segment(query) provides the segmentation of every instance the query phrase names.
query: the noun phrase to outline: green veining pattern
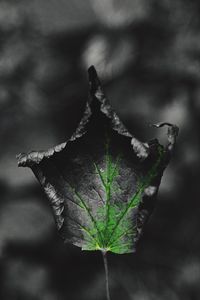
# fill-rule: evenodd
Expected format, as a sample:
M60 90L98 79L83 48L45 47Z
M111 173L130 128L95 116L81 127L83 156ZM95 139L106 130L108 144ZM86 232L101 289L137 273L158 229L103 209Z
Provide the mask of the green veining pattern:
M73 192L76 203L84 212L87 220L87 226L77 223L83 233L85 242L82 248L84 250L100 250L109 251L120 254L132 252L134 247L134 239L136 232L136 225L133 218L133 214L135 213L140 202L145 189L150 185L152 181L156 176L159 170L160 163L162 159L163 149L159 146L158 150L159 152L158 159L147 174L147 175L137 179L138 181L136 191L127 202L122 202L114 203L112 197L116 193L120 193L120 190L116 183L115 179L119 176L120 160L120 155L114 162L109 152L108 146L106 147L105 162L105 167L103 170L94 162L94 169L95 175L99 177L100 182L105 192L105 199L100 200L101 206L97 205L97 209L94 213L92 211L87 203L79 193L73 189Z

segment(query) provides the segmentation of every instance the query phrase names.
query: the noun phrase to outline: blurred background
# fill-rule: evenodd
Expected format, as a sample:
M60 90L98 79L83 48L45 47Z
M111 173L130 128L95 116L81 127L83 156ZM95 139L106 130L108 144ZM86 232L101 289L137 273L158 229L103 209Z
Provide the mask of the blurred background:
M199 218L200 142L200 2L196 0L45 0L0 0L0 177L0 300L105 300L104 272L101 254L97 252L81 252L79 248L63 244L57 234L48 201L43 194L38 183L29 169L17 169L16 154L33 150L46 149L64 141L69 137L80 118L88 93L87 69L91 64L95 65L111 103L129 129L135 136L143 141L156 137L165 143L165 129L158 130L149 128L149 123L164 121L175 123L181 128L174 157L164 175L160 188L157 205L135 255L109 255L110 281L112 299L143 300L190 300L200 299L200 255Z

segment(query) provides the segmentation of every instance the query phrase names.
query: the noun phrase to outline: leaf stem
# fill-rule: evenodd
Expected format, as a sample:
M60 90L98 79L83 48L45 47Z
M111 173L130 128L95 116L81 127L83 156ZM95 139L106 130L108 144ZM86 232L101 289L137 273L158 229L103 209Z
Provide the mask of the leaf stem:
M105 276L106 288L106 294L107 300L111 300L110 296L109 285L109 279L108 266L107 257L107 253L106 251L102 251L103 260L105 272Z

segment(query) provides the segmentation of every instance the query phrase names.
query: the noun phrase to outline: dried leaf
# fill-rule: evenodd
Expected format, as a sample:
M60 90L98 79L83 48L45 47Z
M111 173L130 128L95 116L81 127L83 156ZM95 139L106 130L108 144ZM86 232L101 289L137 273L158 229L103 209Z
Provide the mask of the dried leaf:
M109 251L120 254L134 252L144 226L153 210L158 190L163 172L169 161L178 133L178 128L172 124L164 123L153 125L157 127L168 126L168 145L164 148L156 139L143 144L128 131L110 105L102 89L94 67L89 67L90 95L82 118L72 137L67 141L47 151L32 152L19 155L19 166L31 168L49 199L52 207L58 229L65 241L80 247L84 250L96 250Z

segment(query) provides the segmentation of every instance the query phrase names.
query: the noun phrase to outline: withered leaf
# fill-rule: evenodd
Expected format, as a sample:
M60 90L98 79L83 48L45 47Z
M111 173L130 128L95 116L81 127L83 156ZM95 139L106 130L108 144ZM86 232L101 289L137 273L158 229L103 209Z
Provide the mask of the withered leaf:
M96 250L109 251L120 254L134 252L144 226L154 207L158 190L163 172L169 162L179 129L174 125L167 123L156 124L155 127L168 126L168 145L164 148L156 139L146 143L142 143L127 130L111 107L102 89L94 67L89 67L90 96L87 102L83 116L76 130L69 140L47 151L32 152L18 155L18 166L30 167L39 181L51 204L58 229L65 241L80 247L84 250Z

